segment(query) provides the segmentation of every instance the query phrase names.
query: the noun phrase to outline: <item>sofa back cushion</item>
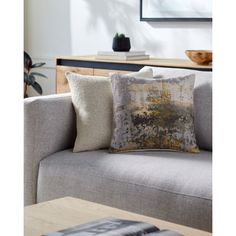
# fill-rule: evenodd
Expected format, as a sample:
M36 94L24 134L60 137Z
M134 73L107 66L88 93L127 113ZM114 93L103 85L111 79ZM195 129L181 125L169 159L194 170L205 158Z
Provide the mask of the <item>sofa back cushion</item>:
M170 68L150 67L153 69L153 73L154 77L159 78L167 78L175 76L183 76L188 75L194 73L196 77L195 81L194 92L194 122L196 138L198 146L202 149L208 150L212 150L212 72L206 72L194 70L180 69Z

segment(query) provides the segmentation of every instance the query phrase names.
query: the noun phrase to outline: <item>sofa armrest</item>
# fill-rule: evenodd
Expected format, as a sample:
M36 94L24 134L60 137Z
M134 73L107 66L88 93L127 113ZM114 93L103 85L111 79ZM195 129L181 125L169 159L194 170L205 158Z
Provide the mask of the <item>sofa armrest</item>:
M52 95L39 97L28 98L24 100L24 175L25 205L34 204L37 200L37 183L39 163L41 160L51 154L61 150L67 149L72 147L74 142L76 133L75 114L71 100L71 96L68 92L67 94Z

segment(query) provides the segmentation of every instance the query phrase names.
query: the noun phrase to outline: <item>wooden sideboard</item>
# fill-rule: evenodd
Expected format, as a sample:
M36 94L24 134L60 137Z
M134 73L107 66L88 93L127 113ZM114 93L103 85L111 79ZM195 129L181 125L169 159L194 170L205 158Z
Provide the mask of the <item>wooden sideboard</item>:
M56 93L64 93L70 91L67 80L65 77L65 72L69 71L85 75L108 76L110 72L127 73L134 71L138 71L145 66L164 67L191 69L203 71L212 71L212 65L198 65L193 63L189 60L181 59L166 59L152 58L148 60L144 60L124 61L99 60L95 59L95 55L89 55L84 56L68 56L58 57L56 60Z

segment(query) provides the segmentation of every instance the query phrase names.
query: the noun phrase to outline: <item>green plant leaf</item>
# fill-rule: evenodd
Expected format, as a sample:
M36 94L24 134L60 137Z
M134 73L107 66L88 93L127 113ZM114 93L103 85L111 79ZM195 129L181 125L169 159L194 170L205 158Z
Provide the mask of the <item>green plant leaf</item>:
M28 75L25 71L24 73L24 81L27 85L28 81Z
M34 75L30 74L28 76L28 85L33 85L35 83L35 79Z
M42 91L43 93L41 86L36 82L35 81L32 85L32 86L36 92L40 94L41 95L42 95Z
M31 75L38 76L46 78L49 78L45 75L37 72L32 72Z
M35 77L33 75L26 73L24 73L24 82L28 85L30 86L31 85L35 82Z
M125 34L121 34L120 33L119 38L125 38Z
M24 50L24 67L28 72L31 68L32 64L32 60L28 53L27 54Z
M31 68L36 68L41 67L47 63L45 63L39 62L41 63L36 63L31 66Z

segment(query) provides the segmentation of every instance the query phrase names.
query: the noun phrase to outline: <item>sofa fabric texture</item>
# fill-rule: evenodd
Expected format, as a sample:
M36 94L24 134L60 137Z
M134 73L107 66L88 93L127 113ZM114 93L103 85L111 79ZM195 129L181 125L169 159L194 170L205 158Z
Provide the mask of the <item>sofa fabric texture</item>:
M37 201L39 202L61 197L68 195L135 212L142 214L209 231L211 230L211 209L212 201L211 187L212 183L211 170L211 152L206 151L202 151L198 154L159 151L110 154L105 150L74 153L70 150L59 152L49 156L40 162L38 185Z
M25 190L24 199L25 205L29 205L36 202L36 198L39 164L39 162L50 154L72 147L75 137L75 116L70 94L62 94L58 95L53 95L28 98L24 100L24 192Z
M111 77L113 96L113 133L110 150L113 152L132 151L138 149L170 149L180 151L194 152L195 153L199 151L196 141L194 129L193 108L193 90L195 79L195 74L179 77L171 77L167 79L142 79L124 75L116 74Z
M195 154L176 152L166 152L162 151L109 154L107 149L87 152L73 153L72 150L76 136L76 118L70 93L30 98L24 100L24 127L25 131L24 148L25 206L59 197L72 196L105 204L163 219L205 230L211 231L212 214L211 177L211 152L201 150L200 154ZM194 123L197 142L201 149L211 150L212 133L211 116L211 72L201 72L190 70L196 74L194 93ZM154 74L162 74L162 68L153 68ZM181 77L183 72L179 71Z
M103 148L108 148L110 144L112 132L112 118L113 114L112 110L113 102L110 77L94 76L88 76L70 72L66 72L66 76L68 80L72 96L72 100L73 104L76 114L76 120L77 136L75 142L73 151L76 152L89 150L93 150ZM127 74L143 77L153 77L152 69L146 68L138 72Z

